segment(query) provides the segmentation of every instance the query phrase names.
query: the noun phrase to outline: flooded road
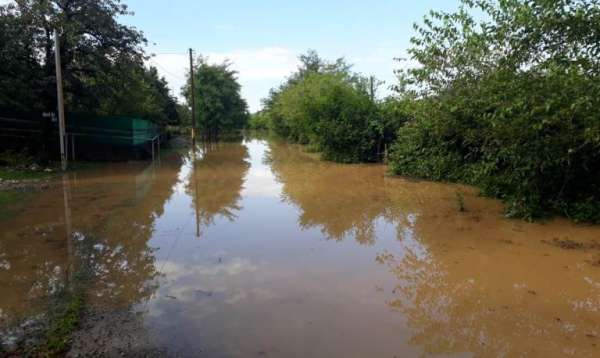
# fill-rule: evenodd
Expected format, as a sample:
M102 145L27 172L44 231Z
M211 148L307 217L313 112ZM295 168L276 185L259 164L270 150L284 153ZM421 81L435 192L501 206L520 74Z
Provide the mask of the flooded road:
M0 331L42 313L44 297L69 285L84 265L92 277L87 292L88 305L108 311L128 310L135 313L137 328L157 347L174 355L196 357L386 357L429 356L444 357L553 356L600 357L600 227L577 226L562 219L540 224L504 219L499 202L478 197L472 188L385 177L385 167L378 165L342 165L319 161L293 145L249 139L241 143L223 143L204 148L195 155L166 154L159 164L117 164L71 175L53 188L30 199L29 207L0 222ZM463 195L466 212L459 212L459 197Z

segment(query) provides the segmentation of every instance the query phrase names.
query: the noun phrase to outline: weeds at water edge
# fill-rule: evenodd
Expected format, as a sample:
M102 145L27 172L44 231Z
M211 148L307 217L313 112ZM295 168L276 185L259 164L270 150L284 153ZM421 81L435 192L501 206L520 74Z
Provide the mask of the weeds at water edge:
M464 195L460 192L456 192L456 199L458 207L459 212L465 212L467 211L465 205Z
M43 356L52 357L59 356L68 351L70 345L72 333L78 328L84 307L84 301L83 294L79 293L67 293L63 293L64 297L60 297L61 303L51 317L48 330L46 331L44 343L37 347L36 352L38 356Z
M89 282L90 275L88 267L84 264L78 270L73 276L68 284L50 297L48 299L46 318L44 329L36 334L39 338L34 341L38 342L31 346L20 345L15 352L9 352L8 356L43 357L62 357L68 352L71 346L73 333L79 328L85 309L85 290Z

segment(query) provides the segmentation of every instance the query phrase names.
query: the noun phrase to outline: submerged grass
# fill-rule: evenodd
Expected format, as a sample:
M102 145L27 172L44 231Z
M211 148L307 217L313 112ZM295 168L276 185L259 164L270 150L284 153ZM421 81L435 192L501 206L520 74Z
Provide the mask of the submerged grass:
M45 334L44 342L37 347L35 351L36 355L41 356L48 356L52 357L61 355L69 350L72 333L79 327L80 319L83 313L84 307L84 297L82 292L63 292L58 305L49 321L49 327Z
M31 167L11 166L0 166L0 179L5 180L31 180L46 179L62 174L59 163L52 163L44 168L36 166ZM74 161L76 162L69 162L67 172L73 172L94 169L106 163L100 162Z
M10 217L24 207L26 201L25 198L28 194L11 190L12 191L0 191L0 220L2 220Z
M85 260L80 260L77 265L77 270L59 290L46 298L44 321L40 329L28 333L29 338L18 343L16 349L8 352L0 350L0 356L35 357L63 357L70 349L73 335L80 326L86 307L86 291L92 276L90 267Z
M19 193L18 193L14 191L0 191L0 210L1 210L3 206L8 205L13 203L19 199Z
M456 192L456 199L458 207L459 212L466 212L465 202L463 193L461 192Z
M43 334L39 345L32 350L33 355L39 357L62 357L70 350L73 334L80 326L86 305L86 291L92 276L92 269L88 261L84 260L78 260L76 271L74 272L67 285L49 299L47 328ZM79 247L80 250L85 250L85 247Z
M61 357L65 355L70 348L72 335L79 327L85 309L84 285L78 282L75 288L64 288L57 293L48 298L48 306L43 325L43 329L36 330L28 333L28 337L24 340L18 343L16 348L11 351L5 351L0 345L0 356L17 357Z
M54 171L49 172L38 170L19 169L7 167L0 167L0 179L5 180L29 180L42 179L50 177L56 174Z

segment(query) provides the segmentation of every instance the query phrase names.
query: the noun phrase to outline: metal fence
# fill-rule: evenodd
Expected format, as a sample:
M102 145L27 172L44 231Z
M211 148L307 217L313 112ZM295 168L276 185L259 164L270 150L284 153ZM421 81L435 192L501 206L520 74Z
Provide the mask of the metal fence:
M155 158L160 148L161 133L160 128L153 123L139 118L115 117L84 119L74 117L67 125L66 136L67 154L70 160L122 160ZM27 150L33 153L41 153L48 157L55 158L59 157L59 137L57 124L49 118L17 118L0 115L0 150Z

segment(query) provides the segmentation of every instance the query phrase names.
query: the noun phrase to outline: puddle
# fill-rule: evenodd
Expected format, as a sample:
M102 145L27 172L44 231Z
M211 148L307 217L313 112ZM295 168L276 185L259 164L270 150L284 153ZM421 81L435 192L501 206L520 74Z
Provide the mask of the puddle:
M117 164L72 175L31 199L27 208L11 218L0 221L0 334L20 322L43 313L44 298L69 284L82 261L92 272L88 303L111 312L133 311L130 325L160 349L184 356L236 357L259 356L285 357L504 356L561 356L592 357L600 354L600 227L580 226L561 219L538 225L503 218L499 202L479 197L473 188L384 177L385 167L378 165L343 165L319 161L291 145L250 139L242 143L219 143L187 155L169 154L158 164ZM461 192L467 212L459 212L457 192Z

